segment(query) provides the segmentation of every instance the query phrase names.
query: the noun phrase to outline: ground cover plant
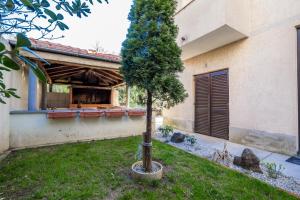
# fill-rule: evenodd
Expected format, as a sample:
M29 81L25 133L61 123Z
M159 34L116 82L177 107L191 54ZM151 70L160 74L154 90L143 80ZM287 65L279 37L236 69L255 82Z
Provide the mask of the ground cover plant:
M245 200L250 199L280 199L288 200L297 198L257 180L253 179L209 161L190 154L183 151L162 143L154 141L153 156L154 160L162 162L165 168L164 178L160 181L135 181L130 178L130 166L135 160L135 154L136 146L141 142L141 137L131 137L129 138L99 141L87 143L69 144L33 149L23 150L14 152L7 158L0 162L0 198L17 200L18 199L112 199L220 199L241 199Z

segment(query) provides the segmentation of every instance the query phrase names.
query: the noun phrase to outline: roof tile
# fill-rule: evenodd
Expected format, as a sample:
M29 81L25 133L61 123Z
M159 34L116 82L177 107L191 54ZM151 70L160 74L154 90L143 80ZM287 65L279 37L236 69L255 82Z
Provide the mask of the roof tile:
M54 43L52 42L39 40L33 39L32 38L30 39L33 47L38 48L45 48L53 50L57 50L71 53L75 53L75 54L91 56L97 58L103 59L115 62L120 62L121 60L120 56L111 54L100 53L93 50L89 50L73 47L67 45L63 45L58 43Z

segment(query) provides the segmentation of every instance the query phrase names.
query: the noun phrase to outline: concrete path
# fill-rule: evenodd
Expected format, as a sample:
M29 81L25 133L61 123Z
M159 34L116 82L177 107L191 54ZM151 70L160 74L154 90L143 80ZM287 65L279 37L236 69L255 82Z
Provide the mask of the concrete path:
M278 165L282 164L281 165L285 168L283 172L286 176L290 176L300 180L300 165L293 164L285 161L291 156L284 155L263 150L252 147L247 146L230 142L226 140L216 138L203 135L200 134L190 133L179 131L186 134L193 135L197 138L197 143L207 148L211 148L221 150L223 150L224 146L224 143L227 143L227 148L229 152L233 155L237 156L241 156L242 152L245 148L248 148L252 150L258 156L262 163L263 162L271 163L275 163Z

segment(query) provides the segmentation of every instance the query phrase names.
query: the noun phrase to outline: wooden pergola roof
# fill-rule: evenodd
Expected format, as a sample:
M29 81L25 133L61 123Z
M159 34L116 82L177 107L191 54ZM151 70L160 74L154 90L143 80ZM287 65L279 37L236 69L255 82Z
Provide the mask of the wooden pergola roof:
M99 53L91 51L72 47L50 42L31 39L32 45L31 49L35 51L40 56L47 61L50 65L41 62L33 55L25 51L20 52L22 55L36 61L41 69L44 71L47 77L48 83L52 84L54 83L76 85L104 87L112 87L124 83L122 75L119 73L120 61L121 61L120 57L116 55Z

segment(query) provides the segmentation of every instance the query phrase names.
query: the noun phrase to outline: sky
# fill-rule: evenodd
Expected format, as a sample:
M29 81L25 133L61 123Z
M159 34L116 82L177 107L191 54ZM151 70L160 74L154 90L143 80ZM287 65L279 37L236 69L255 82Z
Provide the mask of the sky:
M59 36L64 35L64 38L58 39L53 40L52 42L68 45L85 49L94 49L97 42L108 53L112 53L119 54L121 47L122 42L124 41L126 36L127 30L129 26L129 22L127 18L132 2L132 0L110 0L109 4L103 3L104 4L94 3L94 6L91 6L91 14L87 17L82 18L72 17L65 16L64 22L68 25L70 29L66 31L55 30L54 36Z

